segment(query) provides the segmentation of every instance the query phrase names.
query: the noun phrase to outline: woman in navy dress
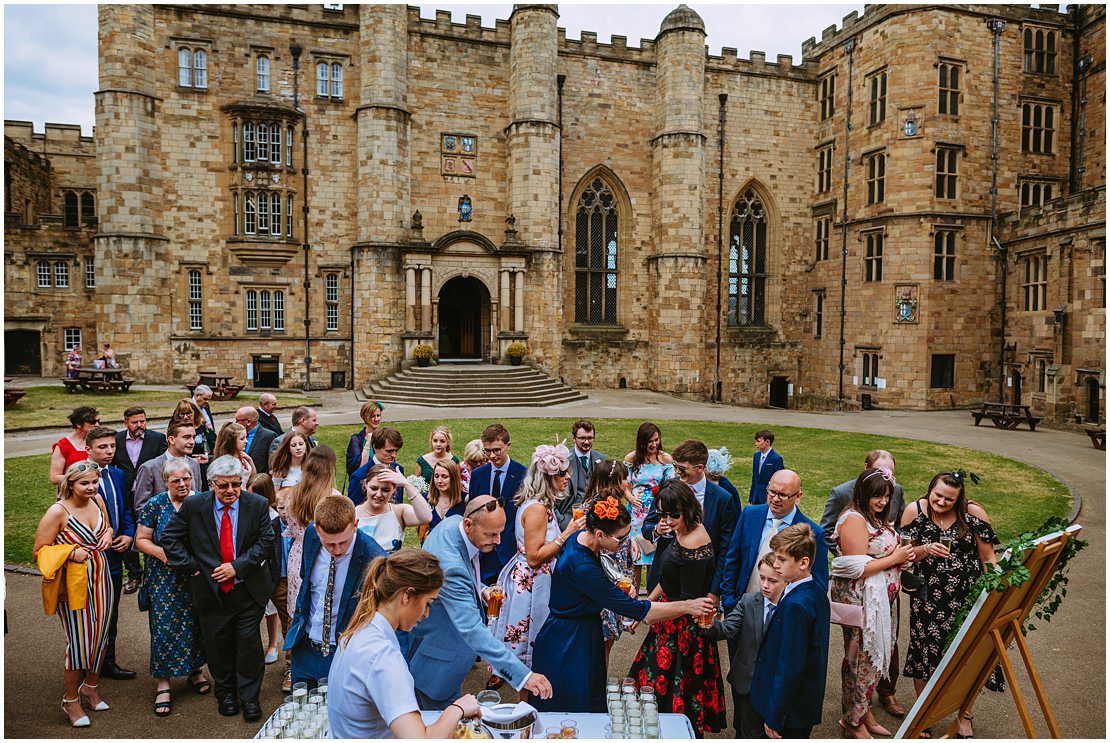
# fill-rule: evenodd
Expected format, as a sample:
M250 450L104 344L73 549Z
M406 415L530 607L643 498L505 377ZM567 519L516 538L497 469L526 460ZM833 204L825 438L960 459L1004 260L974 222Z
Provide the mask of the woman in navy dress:
M631 520L627 506L620 503L622 491L616 487L601 491L595 499L586 502L586 529L571 536L560 552L552 577L549 615L534 643L532 670L548 677L554 692L550 699L531 698L531 704L541 711L582 712L605 712L605 673L601 612L604 607L637 621L650 624L685 615L698 615L710 610L714 604L707 598L658 603L634 599L620 589L605 576L598 554L601 548L614 553L631 532Z

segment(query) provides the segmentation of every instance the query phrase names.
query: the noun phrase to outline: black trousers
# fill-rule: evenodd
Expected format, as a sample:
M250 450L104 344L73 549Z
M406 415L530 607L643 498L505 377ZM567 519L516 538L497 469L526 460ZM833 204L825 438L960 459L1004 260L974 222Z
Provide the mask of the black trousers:
M123 553L123 564L127 569L127 573L129 578L142 580L144 569L141 560L141 554L133 549L130 549Z
M737 739L758 739L767 737L764 730L764 722L762 718L752 705L749 694L737 694L734 690L733 697L736 702L736 713L737 721L735 725Z
M243 702L258 702L265 665L260 623L264 615L264 606L257 603L242 583L223 596L222 606L198 608L197 613L209 669L213 677L217 699L237 694Z
M109 621L108 636L104 660L104 665L116 665L116 649L117 627L123 582L122 564L112 564L115 558L109 556L110 573L113 590L113 599L112 610Z

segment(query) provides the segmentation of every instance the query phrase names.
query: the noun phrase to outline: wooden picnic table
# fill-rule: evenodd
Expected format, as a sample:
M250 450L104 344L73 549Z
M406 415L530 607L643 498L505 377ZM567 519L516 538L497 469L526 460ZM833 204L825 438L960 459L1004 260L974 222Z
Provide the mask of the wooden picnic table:
M198 371L199 380L197 384L185 385L191 394L198 385L202 384L211 388L213 392L213 400L220 401L234 399L245 386L232 384L233 375L228 375L213 371Z
M984 402L979 411L973 411L974 425L978 426L984 417L989 418L996 427L1008 430L1013 430L1023 423L1027 424L1031 431L1035 431L1035 427L1042 419L1032 414L1030 406L1026 405L1003 403L990 403Z
M135 380L124 379L123 375L126 370L120 367L99 369L90 367L80 367L74 370L75 376L62 379L68 392L75 393L81 391L99 393L127 392Z
M1092 428L1084 428L1094 447L1099 450L1105 450L1106 432L1105 428L1101 427L1096 427Z

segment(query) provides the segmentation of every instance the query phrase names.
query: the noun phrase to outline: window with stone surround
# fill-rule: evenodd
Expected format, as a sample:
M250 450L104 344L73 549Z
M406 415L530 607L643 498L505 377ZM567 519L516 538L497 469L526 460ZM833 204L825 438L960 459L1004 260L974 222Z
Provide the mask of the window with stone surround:
M335 273L328 273L325 277L326 328L327 332L339 331L339 275Z
M937 229L934 234L934 280L941 281L953 281L955 277L956 253L956 230L943 230Z
M1019 178L1019 190L1021 209L1040 207L1054 198L1055 182L1025 178Z
M820 261L827 260L829 253L829 243L832 220L830 216L826 215L817 218L815 221L815 260Z
M1056 105L1051 103L1030 101L1025 101L1022 105L1022 152L1036 154L1053 154L1054 150L1055 118Z
M959 148L937 146L936 151L935 196L940 199L957 199L957 192L958 160L960 152Z
M343 100L343 66L340 61L317 61L316 68L316 97L334 100Z
M1046 393L1047 383L1047 370L1050 360L1044 357L1036 357L1034 364L1035 374L1036 392L1042 394Z
M867 77L867 87L869 94L869 125L873 126L882 123L886 117L887 87L887 70L883 69Z
M871 205L882 203L885 198L885 184L886 152L876 152L864 156L867 185L867 204Z
M817 193L820 194L828 193L831 189L831 178L833 154L834 149L832 145L819 148L817 154Z
M871 387L877 387L877 380L879 377L879 363L880 355L876 350L875 352L864 352L862 355L862 373L860 386Z
M68 352L82 345L82 332L81 328L64 328L63 333L63 351Z
M95 224L96 217L95 212L95 196L91 191L64 190L63 195L63 225L67 228L77 228L83 225L88 226Z
M829 72L818 79L818 98L820 106L820 120L823 121L832 117L834 113L834 108L836 77L835 72Z
M931 354L930 388L937 389L950 389L954 388L955 354Z
M178 48L178 83L179 87L191 88L199 90L207 90L207 50L203 48L189 47L182 46Z
M46 261L41 261L36 264L37 288L50 288L53 286L52 277L52 267L50 262Z
M263 240L286 243L293 238L293 207L295 191L298 181L293 167L293 120L300 115L291 109L278 109L272 105L234 104L224 108L229 115L231 150L230 234L246 241ZM237 247L232 249L259 250L245 246Z
M747 189L732 208L730 223L730 234L727 317L729 326L765 326L765 313L767 270L767 217L763 202L753 189Z
M938 113L944 115L957 116L959 112L960 86L963 64L955 61L941 60L938 64Z
M577 206L575 225L575 322L579 324L617 325L618 248L619 216L615 194L601 178L595 178L582 193Z
M264 93L270 92L270 84L271 80L270 71L270 57L265 54L259 54L256 58L256 88L257 92Z
M69 288L69 266L67 261L56 261L54 264L54 282L55 288Z
M96 220L95 203L95 198L92 192L85 191L81 193L80 197L81 205L81 222L86 225L94 225Z
M823 338L823 325L825 301L825 290L814 292L815 304L815 324L814 337L818 339Z
M1026 27L1023 31L1023 45L1024 49L1023 64L1023 72L1030 73L1056 75L1056 31L1033 27Z
M266 332L272 331L283 332L285 328L284 321L284 294L283 290L251 289L246 292L246 331L251 332L259 331Z
M1023 260L1024 270L1022 286L1024 298L1023 306L1025 311L1044 311L1047 307L1047 290L1048 256L1043 254L1026 256Z
M85 289L91 289L95 288L95 269L94 258L90 256L85 261Z
M188 270L187 279L187 289L189 320L189 330L194 331L199 331L203 329L202 300L202 275L199 269Z
M882 282L883 262L884 234L881 230L865 233L864 280L868 282Z

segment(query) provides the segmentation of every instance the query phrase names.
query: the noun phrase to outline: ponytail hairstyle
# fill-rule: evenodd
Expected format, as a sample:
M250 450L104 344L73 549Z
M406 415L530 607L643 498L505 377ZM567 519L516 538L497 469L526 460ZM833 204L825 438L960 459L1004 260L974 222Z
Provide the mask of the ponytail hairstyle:
M376 558L368 568L361 591L361 596L346 630L340 635L339 644L344 645L352 635L371 622L379 607L391 600L403 591L411 590L417 595L423 595L439 589L444 581L444 575L437 556L421 549L405 548L392 555Z
M216 443L213 452L213 457L217 457L225 455L239 456L238 445L238 435L246 431L245 427L233 421L224 424L218 433Z
M622 528L631 524L631 514L622 500L624 493L620 486L610 486L600 490L595 496L584 503L587 529L592 533L597 529L610 536Z

